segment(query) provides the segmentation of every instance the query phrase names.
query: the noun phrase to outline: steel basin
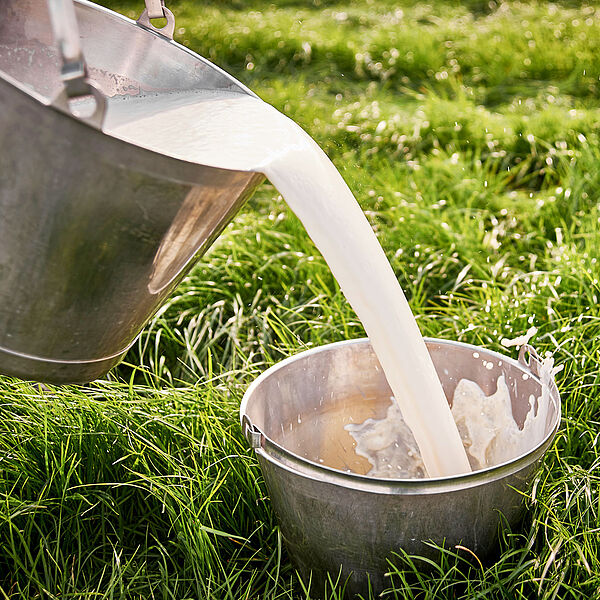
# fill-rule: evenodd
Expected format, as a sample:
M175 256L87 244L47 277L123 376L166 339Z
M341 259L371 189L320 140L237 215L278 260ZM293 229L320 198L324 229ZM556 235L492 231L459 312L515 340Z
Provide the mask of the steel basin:
M522 495L533 477L537 463L552 442L560 421L560 398L553 380L549 387L551 402L542 439L532 440L530 451L504 464L459 476L427 479L378 479L344 470L356 462L349 435L342 427L351 420L362 422L366 417L384 418L392 393L367 339L330 344L298 354L268 369L247 389L240 410L243 431L255 449L289 554L306 582L312 577L313 591L318 595L329 573L335 582L340 571L350 594L366 593L369 585L378 592L386 586L387 561L400 549L408 553L435 558L438 551L425 543L429 541L454 549L458 545L468 548L482 560L495 554L499 532L504 523L516 527L523 512ZM497 378L503 374L510 390L514 418L521 427L528 411L530 395L540 396L539 359L532 348L523 348L519 361L468 344L434 339L425 339L448 399L461 378L475 380L487 395L496 391ZM332 419L331 414L344 414L344 419Z

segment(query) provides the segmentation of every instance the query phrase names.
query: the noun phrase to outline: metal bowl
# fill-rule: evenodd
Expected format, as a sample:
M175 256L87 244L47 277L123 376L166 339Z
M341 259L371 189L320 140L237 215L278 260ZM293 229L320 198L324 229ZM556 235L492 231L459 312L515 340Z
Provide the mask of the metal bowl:
M560 421L560 398L553 380L549 386L550 404L542 439L532 440L528 452L496 466L458 476L423 479L383 479L370 477L354 452L352 439L343 425L369 418L384 418L392 393L367 338L330 344L298 354L266 370L247 390L240 409L242 427L257 455L288 551L303 578L310 578L318 590L330 573L335 579L340 571L350 593L365 593L369 586L375 590L383 590L392 552L400 550L433 558L438 551L426 541L447 547L464 546L482 559L491 556L497 547L498 533L504 521L511 527L518 524L523 508L521 491L527 490L537 463L552 442ZM463 343L433 339L425 340L447 397L451 399L459 379L466 378L476 382L487 395L496 391L497 378L503 374L511 394L513 417L521 427L529 408L529 395L541 396L540 359L532 348L523 346L518 362L501 354Z

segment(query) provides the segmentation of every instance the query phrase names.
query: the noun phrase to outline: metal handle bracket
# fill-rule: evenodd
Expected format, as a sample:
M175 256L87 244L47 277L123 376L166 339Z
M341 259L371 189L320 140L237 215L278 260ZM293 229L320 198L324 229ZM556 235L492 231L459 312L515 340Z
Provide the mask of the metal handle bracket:
M541 373L542 359L534 347L528 344L523 344L519 350L518 361L524 366L528 367L531 372L536 376L539 377Z
M558 397L559 394L557 385L554 376L562 367L552 370L552 364L544 369L542 367L544 362L537 351L530 344L524 344L519 351L518 362L529 369L531 373L541 380L542 386L546 385L550 390L550 392Z
M264 434L254 425L250 421L246 414L242 419L242 431L244 435L247 439L251 447L255 450L262 447L264 442Z
M145 0L146 7L137 20L137 24L168 39L172 40L174 35L175 27L175 18L173 14L164 4L164 0ZM157 28L152 24L151 20L157 18L164 18L168 21L163 28Z
M50 18L54 36L61 60L61 78L64 87L54 100L53 104L62 110L98 128L102 127L106 109L106 99L97 86L88 79L87 66L83 54L73 0L47 0ZM83 116L74 111L70 101L86 97L93 97L94 107L91 114Z

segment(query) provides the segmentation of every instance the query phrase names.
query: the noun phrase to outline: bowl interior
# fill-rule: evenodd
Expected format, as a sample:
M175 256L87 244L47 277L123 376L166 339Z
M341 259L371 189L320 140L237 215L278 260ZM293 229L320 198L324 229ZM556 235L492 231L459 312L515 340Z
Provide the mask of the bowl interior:
M287 360L266 372L248 392L243 408L251 422L255 425L273 442L300 457L317 464L365 475L371 468L369 461L355 453L356 442L344 426L350 423L361 423L369 418L380 419L384 418L391 403L391 392L381 367L367 339L328 345L306 352ZM478 384L486 395L496 392L498 376L504 375L510 393L513 416L520 428L530 408L530 396L539 397L542 390L541 382L523 365L507 357L469 345L439 340L427 340L428 348L450 405L457 384L464 377ZM552 432L559 416L559 399L552 397L545 423L539 438L527 440L530 451L534 449Z

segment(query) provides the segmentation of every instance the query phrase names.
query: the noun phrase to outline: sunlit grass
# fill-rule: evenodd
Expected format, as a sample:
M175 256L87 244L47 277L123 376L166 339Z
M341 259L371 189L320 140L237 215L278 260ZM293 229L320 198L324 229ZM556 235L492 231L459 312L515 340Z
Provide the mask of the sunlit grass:
M177 17L178 39L224 67L301 124L324 147L351 186L374 227L426 335L469 342L505 352L499 341L538 326L535 344L541 353L551 352L564 368L559 377L564 422L526 500L528 511L521 529L504 532L497 560L479 566L459 549L449 549L433 567L417 557L397 557L384 598L600 598L599 483L600 237L599 67L600 13L594 3L369 2L195 2L169 2ZM365 334L306 232L270 185L264 185L146 328L124 362L104 380L85 387L40 387L4 377L0 382L0 598L162 598L269 599L307 596L286 556L258 466L239 429L236 412L245 387L264 367L308 347ZM142 2L104 2L134 17ZM334 587L328 598L338 598L342 586Z

